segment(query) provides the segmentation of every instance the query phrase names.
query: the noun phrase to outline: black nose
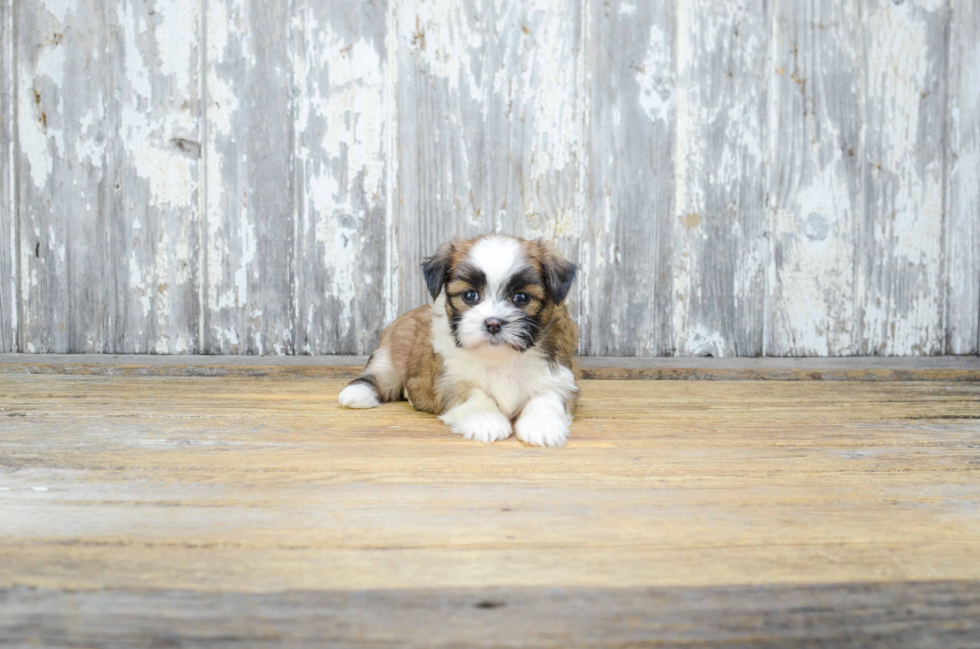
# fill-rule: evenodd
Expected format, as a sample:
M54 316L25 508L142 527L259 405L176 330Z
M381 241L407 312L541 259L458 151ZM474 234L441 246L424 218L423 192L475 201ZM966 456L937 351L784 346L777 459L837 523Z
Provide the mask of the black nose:
M500 319L494 318L489 318L485 320L485 326L488 331L492 334L497 334L500 330L503 324Z

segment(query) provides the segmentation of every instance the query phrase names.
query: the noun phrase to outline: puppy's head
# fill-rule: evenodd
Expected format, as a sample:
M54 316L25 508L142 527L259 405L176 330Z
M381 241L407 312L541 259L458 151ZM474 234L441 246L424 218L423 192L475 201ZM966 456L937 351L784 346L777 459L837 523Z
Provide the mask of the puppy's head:
M445 308L456 344L466 349L495 348L525 352L537 343L555 311L565 298L575 278L576 266L561 257L551 245L542 240L529 241L504 235L489 235L466 241L454 240L444 245L438 253L424 262L423 271L429 290L435 300L445 290Z

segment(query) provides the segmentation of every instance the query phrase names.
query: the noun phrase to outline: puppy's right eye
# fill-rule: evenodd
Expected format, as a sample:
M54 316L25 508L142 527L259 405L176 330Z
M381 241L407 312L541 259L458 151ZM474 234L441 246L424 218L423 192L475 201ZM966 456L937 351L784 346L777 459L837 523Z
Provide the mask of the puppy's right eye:
M477 291L473 290L469 290L464 292L462 296L464 302L471 305L476 303L479 299L479 295Z

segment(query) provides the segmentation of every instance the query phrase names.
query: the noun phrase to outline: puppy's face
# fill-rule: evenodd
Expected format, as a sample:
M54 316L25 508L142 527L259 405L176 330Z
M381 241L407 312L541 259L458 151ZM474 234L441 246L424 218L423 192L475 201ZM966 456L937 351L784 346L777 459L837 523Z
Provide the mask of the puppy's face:
M434 299L445 289L446 309L452 333L458 346L469 349L492 348L525 352L538 342L557 305L563 301L574 279L576 267L564 259L548 244L541 240L529 241L502 235L490 235L471 240L450 242L423 264L423 272Z

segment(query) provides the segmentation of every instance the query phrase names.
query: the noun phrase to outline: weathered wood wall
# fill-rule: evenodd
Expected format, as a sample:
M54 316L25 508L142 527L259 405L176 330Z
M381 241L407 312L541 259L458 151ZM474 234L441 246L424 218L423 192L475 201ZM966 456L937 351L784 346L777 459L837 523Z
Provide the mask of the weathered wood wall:
M583 353L609 355L812 355L977 353L980 334L980 10L975 0L649 0L36 0L0 0L0 351L150 353L355 354L369 352L383 323L427 298L416 264L446 238L496 230L552 238L583 270L569 305L581 323Z

